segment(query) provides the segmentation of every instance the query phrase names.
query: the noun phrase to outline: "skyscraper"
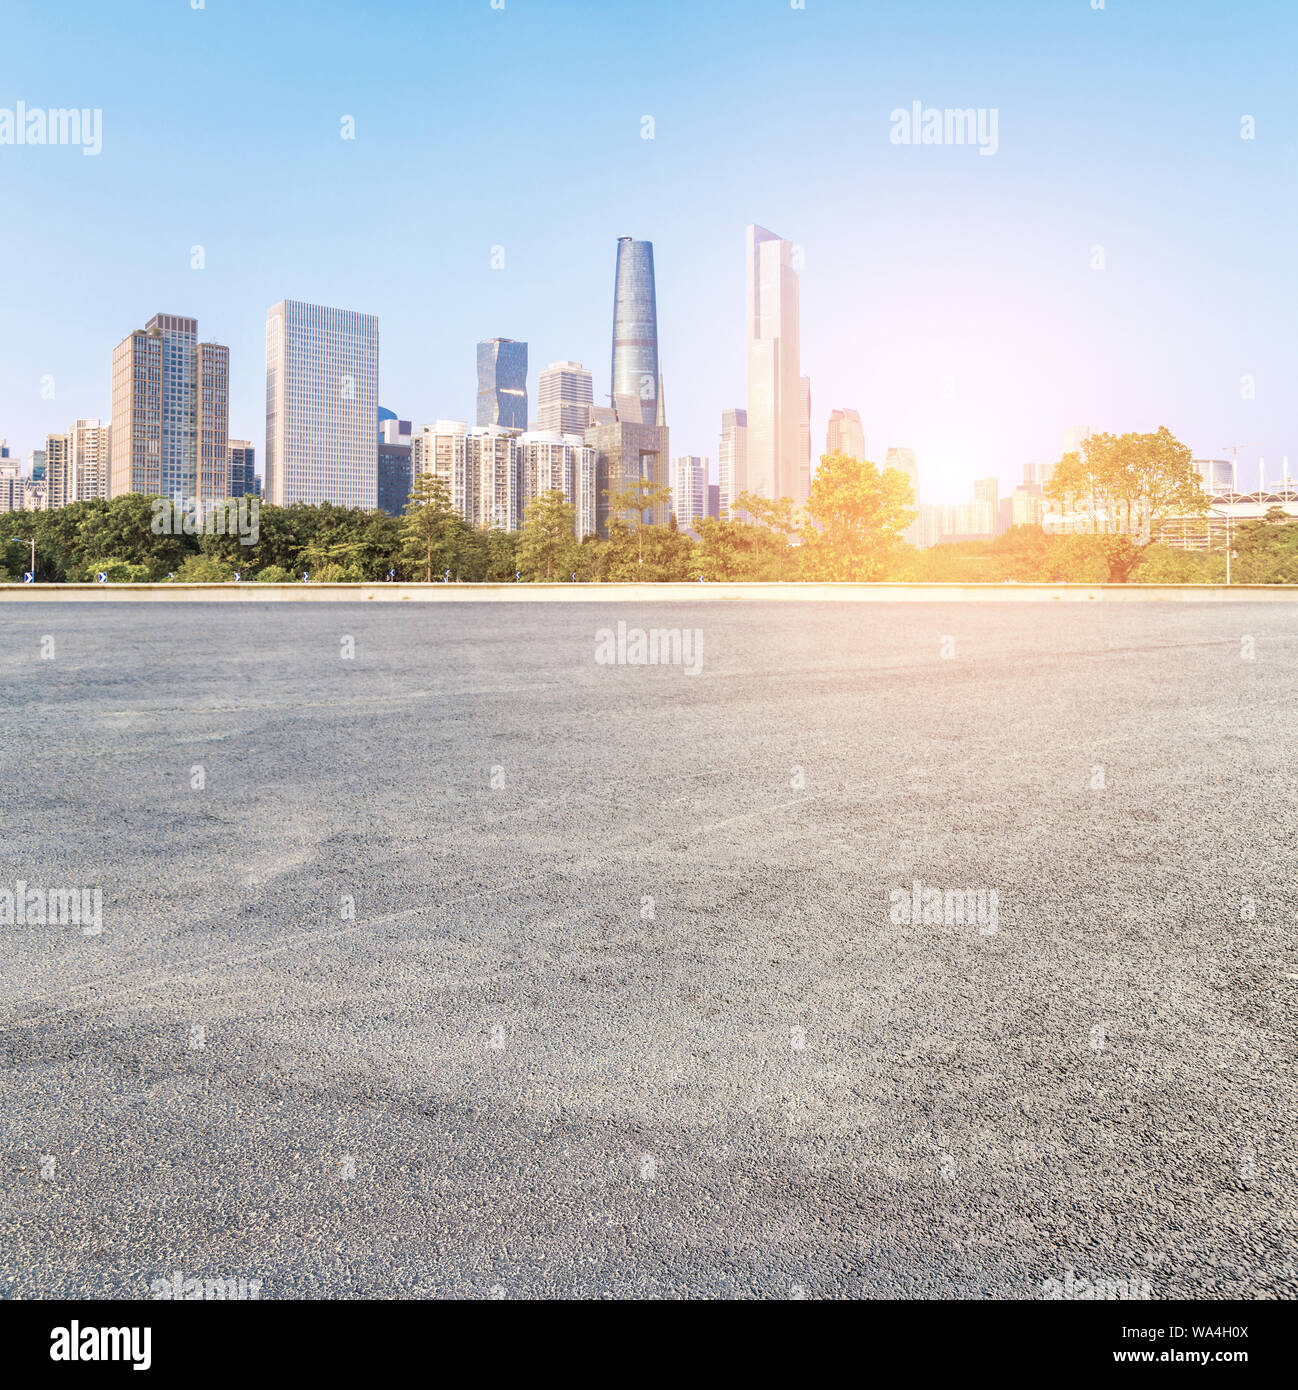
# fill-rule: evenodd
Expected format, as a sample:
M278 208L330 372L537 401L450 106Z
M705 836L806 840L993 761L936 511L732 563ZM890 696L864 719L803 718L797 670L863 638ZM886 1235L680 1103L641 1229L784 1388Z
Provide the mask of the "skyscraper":
M611 361L611 410L592 409L592 423L585 433L585 443L597 451L596 507L598 533L607 538L611 499L643 480L665 489L670 489L669 441L658 352L655 281L652 243L619 238L615 268L614 309ZM669 503L664 502L651 511L654 524L666 524L670 513Z
M591 422L591 409L593 402L592 374L576 362L563 361L551 364L540 373L538 383L538 411L537 422L539 430L563 435L583 433Z
M392 516L402 516L412 489L412 449L410 421L402 421L390 412L380 410L379 435L377 450L377 507Z
M112 448L108 495L142 493L167 497L178 503L222 501L228 494L228 347L198 341L196 319L156 313L143 328L128 335L114 350L112 386Z
M746 475L747 451L747 411L736 408L723 411L718 454L718 506L720 519L730 519L734 499L740 490L737 480Z
M327 501L340 505L373 509L377 506L377 405L379 330L376 316L284 299L268 311L266 363L266 455L264 465L265 500L281 507L299 500L311 504Z
M801 375L799 361L799 278L793 264L793 244L758 225L747 228L747 454L743 473L736 475L736 491L749 491L768 498L789 497L800 503L806 500L810 479L809 423L807 405L809 385Z
M683 529L690 527L707 514L707 486L708 460L697 456L681 456L672 461L672 511L676 518L678 527Z
M77 420L66 434L47 436L46 447L49 504L51 508L60 508L77 501L108 497L112 432L109 423L96 420Z
M528 409L526 383L528 367L528 343L506 338L493 338L477 344L477 376L478 380L476 422L478 426L496 426L507 429L526 430L528 426Z
M865 445L862 422L858 411L844 408L831 410L828 424L826 442L826 452L830 454L839 453L859 459L865 459Z
M520 451L520 525L526 521L528 503L546 491L560 491L574 509L574 534L579 540L596 531L596 481L598 462L596 449L584 443L581 434L562 435L551 431L535 431L524 434L518 442Z
M258 496L259 490L255 470L255 449L249 440L229 439L229 460L230 476L229 497Z
M614 407L623 422L665 426L658 344L653 243L622 236L618 242L615 270L614 311L610 387Z

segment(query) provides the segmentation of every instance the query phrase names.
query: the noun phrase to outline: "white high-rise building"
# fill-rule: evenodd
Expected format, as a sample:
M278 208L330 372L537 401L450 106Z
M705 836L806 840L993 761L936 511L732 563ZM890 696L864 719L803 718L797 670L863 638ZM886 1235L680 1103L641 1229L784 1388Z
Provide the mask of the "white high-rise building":
M74 502L98 498L108 499L112 449L112 429L108 421L82 419L76 421L65 436L47 436L46 449L49 504L51 508L60 508Z
M676 517L678 527L682 529L693 527L697 521L707 515L707 483L709 460L697 456L681 456L672 461L672 511Z
M718 455L718 509L720 520L730 519L733 502L741 489L736 480L746 475L747 459L747 412L743 409L723 410Z
M518 524L525 522L527 503L545 491L560 491L574 509L574 529L577 540L596 532L596 483L598 451L578 435L564 435L551 431L532 431L524 434L518 442L519 456L521 511Z
M578 362L564 361L551 364L539 374L537 427L539 431L556 433L560 435L583 434L591 422L591 411L593 403L592 374Z
M770 498L789 497L800 504L806 501L810 480L809 383L801 376L799 361L799 279L793 263L794 244L757 225L750 225L747 230L747 447L744 471L736 476L736 489Z
M373 509L377 507L377 433L379 350L378 318L368 314L284 300L268 312L266 360L266 453L264 463L264 494L267 501L283 507L297 501Z
M1092 433L1091 427L1087 425L1079 425L1068 429L1065 433L1064 453L1080 453L1085 440L1091 437Z

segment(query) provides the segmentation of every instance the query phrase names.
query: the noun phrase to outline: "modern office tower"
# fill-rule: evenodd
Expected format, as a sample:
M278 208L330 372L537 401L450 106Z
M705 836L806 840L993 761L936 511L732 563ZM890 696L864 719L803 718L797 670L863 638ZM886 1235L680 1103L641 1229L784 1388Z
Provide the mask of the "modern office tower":
M865 446L862 422L858 411L850 409L835 409L830 412L826 440L826 450L828 454L840 453L859 459L865 459Z
M1192 466L1200 480L1202 488L1210 496L1217 496L1233 494L1235 490L1235 472L1233 463L1229 460L1193 459Z
M283 507L297 501L374 509L377 504L377 393L379 362L379 328L376 316L284 299L268 311L266 359L266 455L264 463L265 500Z
M737 481L746 475L747 447L747 412L743 409L723 410L718 456L719 515L721 519L730 519L734 499L742 489Z
M228 347L198 341L196 319L156 313L143 328L130 334L116 347L113 358L112 404L113 445L108 494L112 496L133 492L170 497L175 502L223 500L228 486Z
M720 519L719 484L709 484L707 488L707 516L712 519Z
M477 376L478 380L476 422L478 426L491 426L522 431L527 429L528 411L526 383L528 367L528 343L506 338L494 338L477 343Z
M0 461L6 461L10 459L10 452L6 438L0 437Z
M793 266L793 244L758 225L747 227L747 449L744 470L736 474L735 489L770 498L789 497L799 503L805 502L809 486L809 432L803 441L806 389L799 367L799 277Z
M535 431L524 434L518 442L520 489L520 526L526 522L528 504L543 492L559 490L574 509L574 530L577 540L596 530L595 492L597 469L597 451L576 434L563 435L552 431Z
M593 400L592 374L576 362L563 361L550 364L539 376L537 430L563 435L583 433L590 424Z
M518 530L520 507L519 447L517 433L502 427L487 425L468 431L466 438L466 469L475 479L477 511L471 523L482 529Z
M1041 525L1043 516L1043 499L1040 487L1034 484L1026 484L1016 488L1011 495L1011 522L1012 526L1033 525Z
M412 437L411 422L400 420L390 412L381 410L378 426L377 463L377 507L391 516L402 516L412 488Z
M696 521L706 515L708 460L697 456L683 456L675 459L672 466L672 510L680 529L693 527Z
M995 535L997 522L997 508L995 500L976 496L971 502L955 504L954 537L961 539L987 538Z
M610 384L613 407L622 423L666 426L659 357L653 243L622 236L618 242L615 270L614 307Z
M595 449L597 454L597 533L607 539L610 514L610 498L635 485L637 479L644 479L665 489L670 488L669 451L669 430L665 426L631 423L620 419L611 423L592 425L585 433L585 443ZM671 505L665 503L645 513L645 519L653 524L667 524Z
M27 460L28 466L28 476L34 481L42 481L46 479L47 455L45 450L33 450L28 452Z
M66 434L47 436L45 449L49 504L51 508L60 508L77 501L108 497L112 431L108 423L97 420L78 420Z
M617 421L617 411L611 407L604 407L593 404L591 410L590 425L610 424Z
M438 420L435 424L424 426L412 436L412 488L425 473L431 473L446 483L452 509L470 525L476 525L477 507L477 478L468 469L467 438L468 424L460 421Z
M912 497L911 507L918 511L920 504L920 483L918 466L914 450L906 447L891 446L887 449L883 469L895 469L904 473L911 483ZM921 514L902 532L902 540L917 547L934 543L923 538L927 534Z
M229 496L234 498L258 495L259 491L255 470L255 450L250 441L231 438L228 442L229 468Z
M23 478L18 460L10 460L8 449L0 448L0 514L25 510L25 484L27 480ZM0 439L0 447L5 442Z
M1024 465L1024 484L1043 489L1049 482L1056 467L1056 463L1042 464L1031 464Z

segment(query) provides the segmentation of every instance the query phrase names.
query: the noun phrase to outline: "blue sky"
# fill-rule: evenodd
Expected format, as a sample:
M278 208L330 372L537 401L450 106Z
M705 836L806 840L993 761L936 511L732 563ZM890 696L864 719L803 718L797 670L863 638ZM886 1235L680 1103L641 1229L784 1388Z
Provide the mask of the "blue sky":
M263 446L265 310L286 296L379 314L382 403L416 421L472 417L475 341L500 334L529 341L532 379L548 361L573 357L593 369L597 400L607 392L614 245L621 234L655 242L663 370L673 452L715 455L720 412L744 399L744 226L755 220L802 246L802 367L812 380L814 452L833 405L860 409L871 458L900 443L918 450L924 500L959 500L984 473L1016 482L1025 463L1058 457L1066 428L1171 429L1203 456L1239 440L1245 481L1298 464L1295 231L1298 106L1293 97L1298 8L1288 0L1130 0L912 1L885 5L856 0L616 0L428 0L382 4L161 0L1 0L0 107L102 107L104 151L0 146L0 433L22 454L78 417L109 415L112 346L156 311L189 314L232 354L231 433ZM890 112L923 105L998 110L999 151L890 143ZM355 117L356 139L339 139L342 116ZM205 269L190 269L191 246L204 247ZM1256 139L1240 139L1243 116L1255 119ZM641 139L642 116L654 116L655 139Z

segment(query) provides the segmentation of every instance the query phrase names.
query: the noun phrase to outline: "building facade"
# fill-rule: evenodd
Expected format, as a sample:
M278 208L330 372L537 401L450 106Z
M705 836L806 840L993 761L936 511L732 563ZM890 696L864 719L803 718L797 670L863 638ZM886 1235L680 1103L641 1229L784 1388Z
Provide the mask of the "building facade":
M230 476L229 497L260 496L260 484L255 471L255 450L251 442L246 440L230 439L229 444L229 468Z
M855 409L831 409L828 423L826 439L826 454L840 453L862 460L866 457L863 427L859 413Z
M708 473L709 460L698 456L681 456L672 461L672 510L680 529L691 528L707 514Z
M378 318L362 313L284 299L268 311L266 345L266 456L264 464L265 500L281 507L299 501L311 504L326 502L372 510L377 507L377 433L379 350Z
M800 374L799 319L799 278L793 263L793 244L760 226L750 225L747 230L746 258L747 414L747 445L744 469L735 479L736 492L749 491L767 498L789 497L800 504L806 501L810 479L808 385Z
M915 451L909 447L890 446L887 450L883 467L899 470L909 479L912 493L912 506L918 514L915 519L902 533L902 538L906 543L919 547L934 543L925 539L926 530L920 505L920 484L919 471Z
M526 385L528 366L528 346L526 342L505 338L494 338L477 343L477 383L476 425L525 431L528 426L528 406Z
M629 424L665 425L665 406L662 396L662 376L659 356L653 243L622 236L618 242L615 267L614 312L610 375L611 400L619 419Z
M736 408L723 411L718 451L718 506L720 519L730 519L734 500L741 489L737 481L746 475L747 457L747 411Z
M412 431L410 422L399 420L394 414L381 412L377 450L377 507L391 516L403 515L412 487Z
M537 426L540 431L569 435L581 435L590 426L593 401L592 374L576 362L564 361L550 364L539 376Z
M112 369L112 449L109 473L109 496L137 493L167 497L179 504L217 502L229 495L228 454L228 347L215 343L199 343L195 318L157 313L146 324L123 339L114 351Z

